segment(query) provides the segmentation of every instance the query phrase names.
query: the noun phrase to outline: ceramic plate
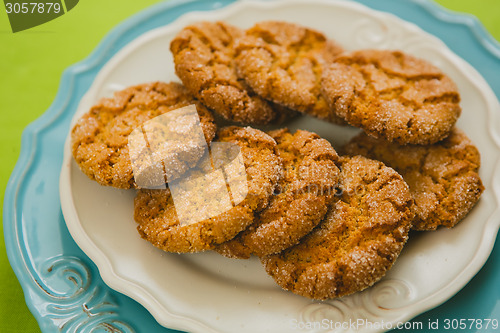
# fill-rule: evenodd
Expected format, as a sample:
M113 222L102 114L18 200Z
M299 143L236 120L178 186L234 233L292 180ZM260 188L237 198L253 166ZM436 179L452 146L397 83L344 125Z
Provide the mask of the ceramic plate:
M133 19L101 44L100 49L79 68L67 75L56 105L44 116L52 129L46 132L65 136L69 129L68 116L74 115L73 122L100 98L129 85L155 80L176 80L168 47L170 39L184 26L199 20L223 20L242 27L248 27L258 20L281 19L317 28L338 41L347 49L372 48L399 49L427 59L441 68L456 81L462 96L463 113L458 124L479 147L483 157L481 175L487 189L473 211L455 229L419 234L410 240L396 264L383 280L365 291L337 300L316 302L282 291L265 273L258 260L230 260L213 253L178 255L163 253L139 238L132 216L134 192L102 187L87 179L73 161L66 141L60 181L60 197L66 225L77 244L95 264L107 285L139 302L165 327L195 332L288 332L301 329L302 324L328 321L344 323L361 319L371 323L385 323L384 327L359 327L361 331L381 331L411 318L447 300L463 287L480 269L490 254L500 224L498 199L500 166L500 107L493 91L473 67L449 50L442 42L413 25L387 13L378 12L351 1L244 1L206 12L191 12L164 26L161 19L169 9L171 17L195 9L213 9L203 1L159 7ZM50 176L38 179L28 175L29 168L35 169L44 162L57 166L58 159L51 159L52 154L58 156L56 136L44 135L44 125L27 132L23 142L34 140L34 147L41 146L45 153L33 148L22 154L19 163L27 163L28 168L18 167L7 193L17 190L11 211L5 214L13 220L26 222L5 227L5 234L17 237L17 242L7 241L10 259L24 287L32 291L28 304L45 330L55 328L111 328L122 331L151 329L155 324L142 308L103 285L93 265L89 264L67 236L62 218L55 204L45 206L30 203L52 196L57 198L56 173L45 171ZM337 146L348 140L357 130L338 127L305 117L293 122L288 126L316 131ZM58 229L47 232L36 223L41 218L55 221ZM39 230L38 237L27 231L26 225ZM48 251L42 240L55 242ZM491 48L489 39L482 38L481 42ZM79 97L87 86L91 86L83 98ZM405 2L407 7L415 6L414 2ZM231 1L220 1L220 7ZM118 37L127 35L126 42Z
M67 141L61 178L61 202L68 229L77 243L97 265L105 282L113 288L141 302L164 326L196 332L233 332L236 326L239 332L284 332L326 319L342 323L360 319L388 325L407 320L452 296L477 272L490 252L499 220L494 214L498 207L495 197L494 171L500 171L497 162L500 150L494 140L499 134L499 106L494 94L485 81L472 67L449 50L442 42L418 28L391 15L376 12L358 4L342 1L279 1L271 3L240 2L222 9L206 13L190 13L170 24L138 37L109 61L99 74L80 104L74 119L78 118L102 97L130 85L157 80L166 81L177 80L169 47L170 41L183 26L202 20L222 20L246 29L259 20L282 20L299 23L322 31L349 50L365 48L399 49L428 60L444 70L457 84L462 96L463 113L458 124L481 149L483 156L488 156L481 169L481 176L488 189L475 209L455 229L419 234L410 240L396 264L383 280L367 290L341 299L318 303L281 290L265 272L256 258L248 261L229 260L213 252L185 255L163 253L139 237L133 217L133 199L136 192L104 188L89 180L74 164ZM339 127L305 117L290 123L289 127L311 130L330 140L334 146L340 145L357 133L356 129ZM373 331L368 327L361 327L360 331Z

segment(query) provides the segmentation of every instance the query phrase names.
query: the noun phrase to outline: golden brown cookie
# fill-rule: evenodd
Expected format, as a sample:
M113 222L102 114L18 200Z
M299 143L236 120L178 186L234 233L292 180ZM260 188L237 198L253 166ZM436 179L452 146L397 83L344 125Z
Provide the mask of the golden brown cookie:
M73 156L83 172L90 178L102 185L108 185L124 189L137 187L134 177L129 153L128 138L132 131L151 119L182 107L195 104L197 109L202 129L207 143L211 142L215 134L216 128L212 114L191 96L183 86L177 83L169 83L155 82L131 87L115 93L113 98L104 98L87 113L78 120L71 133L72 147ZM191 167L195 166L203 154L203 147L200 147L200 154L194 153L186 155L175 167L176 172L170 175L171 180L177 178Z
M244 78L247 84L262 97L288 107L334 123L344 123L329 108L325 100L322 96L320 83L322 69L325 64L331 62L343 49L319 32L292 23L272 21L258 23L247 31L244 37L240 38L236 46L236 62L239 75Z
M211 249L220 244L234 237L241 231L254 222L254 214L266 207L277 183L282 174L282 163L276 152L276 143L270 136L256 129L236 127L225 127L218 132L218 142L231 142L237 144L240 148L247 177L245 177L248 193L243 201L221 214L195 223L185 224L180 223L176 209L182 202L174 204L171 189L161 190L140 190L135 200L135 220L139 223L138 230L141 236L160 249L170 252L193 252ZM204 210L208 206L204 200L211 201L213 196L219 196L226 187L226 183L215 185L211 195L205 188L192 188L190 193L194 196L203 191L208 195L197 204L189 207L191 211Z
M407 185L399 174L380 162L358 156L353 158L341 157L340 161L342 194L330 205L326 218L308 235L301 240L299 244L286 250L279 254L263 257L262 262L266 270L282 288L312 299L324 299L340 297L365 289L381 279L391 267L400 253L408 237L412 215L411 207L412 199Z
M414 208L416 215L413 224L413 230L434 230L440 226L451 228L464 218L476 203L484 189L478 173L480 165L480 155L477 149L469 139L462 131L454 128L448 138L433 145L427 146L406 145L402 146L382 140L373 138L365 134L361 134L352 139L344 148L345 152L352 155L361 155L379 160L394 168L402 175L409 186L415 202Z
M261 212L254 223L231 240L220 245L216 250L227 257L245 259L252 255L263 256L279 252L295 244L321 221L326 213L327 205L333 197L338 184L339 170L335 164L339 156L328 141L311 132L300 130L293 134L286 129L270 131L269 135L275 139L278 145L278 154L283 161L284 175L280 180L275 194L271 199L268 207Z
M332 110L351 125L359 127L372 136L404 144L432 144L447 137L461 113L460 96L454 82L440 70L426 61L398 51L376 50L361 50L340 55L334 62L325 68L322 79L322 92Z
M175 68L177 74L189 91L205 105L228 120L249 124L261 125L271 123L278 123L293 115L293 111L265 100L253 92L251 88L241 79L237 75L234 62L234 44L245 33L237 27L221 22L201 22L196 24L185 27L172 41L170 47L174 57Z

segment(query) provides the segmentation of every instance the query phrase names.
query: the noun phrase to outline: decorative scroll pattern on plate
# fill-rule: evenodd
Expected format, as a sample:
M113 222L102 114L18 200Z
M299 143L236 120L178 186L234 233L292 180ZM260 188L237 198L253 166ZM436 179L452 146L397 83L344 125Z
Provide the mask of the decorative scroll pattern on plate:
M410 303L415 297L411 286L407 283L401 280L395 279L387 279L381 281L365 291L331 301L311 303L303 308L301 314L301 321L311 323L320 323L325 319L332 322L342 323L355 322L361 317L372 323L377 323L386 322L397 318L398 312L393 310ZM326 331L322 329L311 332L351 332L352 330L335 329L333 326L331 331Z
M53 301L45 303L44 308L45 316L50 319L61 332L78 332L85 333L98 332L131 333L136 332L130 325L120 320L117 312L118 306L108 290L104 287L97 284L92 278L92 273L88 266L79 258L70 256L58 256L47 259L41 266L39 279L35 278L36 283L43 291L44 296Z

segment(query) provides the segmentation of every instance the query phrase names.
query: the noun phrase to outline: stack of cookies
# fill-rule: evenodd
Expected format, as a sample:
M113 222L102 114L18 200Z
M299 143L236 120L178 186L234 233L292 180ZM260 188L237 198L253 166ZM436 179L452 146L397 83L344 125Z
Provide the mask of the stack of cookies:
M71 133L73 154L82 171L100 184L123 188L138 188L134 215L141 236L162 250L180 253L214 250L226 257L244 259L257 255L267 271L282 288L315 300L339 297L365 289L381 279L394 263L408 239L409 230L435 230L441 226L452 228L472 209L484 189L479 176L480 158L478 150L462 131L454 126L460 114L460 96L454 82L439 69L425 61L399 51L373 50L344 51L338 44L317 31L287 22L262 22L245 31L225 23L203 22L184 28L171 43L176 72L183 84L155 82L128 88L102 100L78 121ZM144 128L147 121L193 104L207 148L218 142L237 146L246 172L246 196L223 212L192 223L181 223L172 184L189 174L201 174L215 165L208 151L194 149L190 142L178 140L175 145L175 158L163 161L158 170L164 170L165 184L159 188L140 188L132 163L129 137L136 128ZM344 155L339 156L331 143L306 129L291 132L285 128L265 132L256 127L269 124L281 124L301 113L338 125L352 125L364 131L338 150ZM217 117L236 124L217 129ZM206 211L201 200L191 210ZM185 122L179 122L179 134L188 128Z

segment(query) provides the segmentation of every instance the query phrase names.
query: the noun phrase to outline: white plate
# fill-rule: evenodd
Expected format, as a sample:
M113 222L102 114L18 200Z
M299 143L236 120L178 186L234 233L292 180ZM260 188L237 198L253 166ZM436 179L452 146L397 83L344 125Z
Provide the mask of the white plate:
M157 249L139 237L133 217L134 190L124 191L100 186L86 177L72 160L68 139L66 143L60 185L60 193L63 212L69 230L76 242L97 265L104 281L111 287L135 299L149 310L159 323L167 327L195 332L288 332L305 323L321 323L324 318L342 323L364 319L372 323L384 322L386 326L369 328L363 325L359 331L380 331L407 320L445 301L462 288L481 268L491 251L499 224L499 202L500 174L500 155L500 106L494 94L483 78L468 64L449 50L441 41L393 15L377 12L355 3L340 1L303 0L266 2L243 1L217 11L189 13L169 25L142 35L116 54L101 71L80 104L72 123L102 97L130 85L156 80L169 81L176 79L168 42L185 25L201 20L221 20L245 28L260 20L284 20L298 23L321 30L350 50L364 48L400 49L428 60L440 67L456 82L461 93L463 113L458 124L478 146L483 157L481 173L486 189L480 201L470 214L454 229L419 234L409 241L400 258L384 279L368 290L340 299L322 302L312 301L282 290L265 273L258 260L230 260L211 252L185 255L167 254ZM295 121L290 127L312 130L339 146L348 140L357 130L339 127L305 117Z

